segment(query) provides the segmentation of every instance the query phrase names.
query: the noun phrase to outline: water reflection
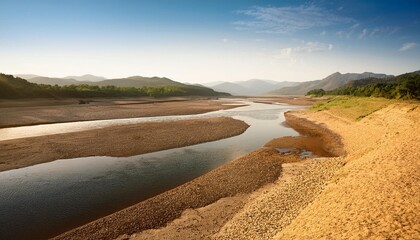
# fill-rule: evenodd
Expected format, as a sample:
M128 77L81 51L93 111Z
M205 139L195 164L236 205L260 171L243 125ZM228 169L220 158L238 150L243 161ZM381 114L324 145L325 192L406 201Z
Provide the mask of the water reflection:
M251 103L249 106L197 115L192 117L229 116L247 122L251 126L241 135L217 141L124 158L108 157L90 157L67 160L61 160L20 169L0 172L0 239L11 239L44 238L49 237L97 218L108 214L191 180L229 161L258 148L271 139L277 137L298 135L293 129L287 128L281 124L284 120L283 113L293 107L288 106ZM176 119L189 118L189 116L171 116L167 117L158 117L159 121ZM83 127L90 126L92 122L82 122ZM155 121L157 118L146 118L141 121ZM131 119L127 121L140 121L139 119ZM125 120L111 120L116 122Z

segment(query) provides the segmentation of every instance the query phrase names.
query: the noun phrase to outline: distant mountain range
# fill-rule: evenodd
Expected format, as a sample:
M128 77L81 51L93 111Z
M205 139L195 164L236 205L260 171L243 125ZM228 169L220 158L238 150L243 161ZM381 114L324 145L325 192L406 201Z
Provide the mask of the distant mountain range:
M315 89L323 89L326 91L335 89L341 87L347 83L353 80L358 80L368 78L376 78L380 79L393 77L393 75L380 74L367 72L361 73L349 73L343 74L336 72L325 78L324 79L299 83L297 85L285 87L272 91L267 92L266 95L305 95L309 91Z
M27 79L29 82L38 84L55 85L61 86L70 85L83 85L81 84L96 86L106 86L129 87L157 86L183 86L188 84L180 83L167 78L154 77L150 77L134 76L125 78L113 79L108 79L91 75L78 76L71 76L63 78L56 78L44 77L32 75L36 77L34 77ZM78 79L91 79L89 80L76 80Z
M59 81L59 79L66 79L80 81L90 81L92 82L106 80L106 78L98 76L96 76L89 74L85 74L87 75L77 76L69 76L62 78L51 78L53 79L57 79L54 81ZM16 74L15 77L19 77L26 80L30 80L36 78L38 78L39 80L36 81L42 81L44 80L40 80L44 78L49 78L47 77L31 74Z
M289 82L285 81L281 82L277 82L272 80L251 79L251 80L231 82L218 82L203 84L204 85L212 88L217 91L225 92L229 93L233 95L261 95L269 91L280 88L288 86L293 86L299 83L294 82Z
M16 74L13 76L17 77L27 80L37 77L41 77L42 76L31 74Z
M310 81L306 82L293 82L287 81L279 82L271 80L253 79L244 81L228 82L216 82L199 85L198 83L194 85L177 82L165 77L150 77L134 76L125 78L111 79L106 79L102 77L92 75L74 76L70 76L62 78L52 78L28 74L15 75L26 79L32 83L63 86L68 85L74 85L107 86L127 87L172 86L177 86L181 87L188 86L194 86L198 88L211 88L216 91L239 96L274 95L304 95L309 91L315 89L323 89L326 91L335 89L343 86L350 81L369 78L382 79L394 77L391 75L367 72L361 73L349 73L343 74L336 72L321 80Z
M147 77L135 76L126 78L102 80L97 82L87 81L78 81L74 79L41 77L36 76L27 80L17 77L0 73L0 98L21 98L44 97L122 97L129 96L133 97L140 96L227 96L230 94L217 92L212 89L207 87L180 83L167 78L153 77ZM109 88L105 86L116 86L113 88ZM61 87L54 87L50 85L57 85ZM87 86L79 86L81 85L89 85Z
M106 80L106 78L100 76L96 76L89 74L85 74L87 75L77 76L68 76L63 78L66 79L73 79L79 81L89 81L94 82L99 81Z

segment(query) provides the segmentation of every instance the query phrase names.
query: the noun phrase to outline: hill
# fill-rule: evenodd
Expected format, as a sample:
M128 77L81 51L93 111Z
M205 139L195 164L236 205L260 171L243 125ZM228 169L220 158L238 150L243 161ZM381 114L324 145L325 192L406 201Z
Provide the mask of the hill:
M186 85L167 78L154 77L150 77L134 76L125 78L113 79L108 79L97 81L90 81L92 80L102 78L91 75L85 75L80 77L72 76L78 79L92 79L88 81L86 80L81 81L74 78L70 78L71 76L64 78L35 77L28 80L30 82L38 84L56 85L60 86L73 85L80 85L103 86L130 87L158 86L181 86Z
M163 78L157 77L152 77L132 76L132 77L116 79L102 80L104 81L85 83L87 82L83 82L84 84L102 86L107 86L128 87L133 87L154 86L184 86L187 84L183 84L164 77Z
M95 82L99 81L106 80L106 78L100 76L96 76L89 74L85 74L87 75L77 76L68 76L63 78L66 79L73 79L79 81L88 81Z
M45 90L38 86L37 84L31 83L24 79L10 75L0 73L0 98L8 99L19 98L45 97L52 97L52 95Z
M220 91L229 93L233 95L250 95L250 90L238 84L230 82L223 82L223 83L216 85L211 88L215 90L216 91Z
M386 78L368 78L360 80L354 80L349 82L343 86L329 91L325 91L321 95L325 94L332 95L347 95L356 96L371 97L369 96L378 97L382 97L392 99L420 99L420 71L413 72L404 74L394 77ZM312 95L323 89L314 89L316 90L309 91L307 95Z
M73 79L56 78L44 77L36 77L28 79L29 82L37 84L56 85L60 86L71 85L76 85L83 84L83 83Z
M38 77L42 77L41 76L32 74L17 74L13 76L18 77L19 77L23 79L27 80Z
M269 80L251 79L251 80L231 82L223 82L209 83L205 85L214 89L217 91L227 92L233 95L261 95L269 91L283 87L287 86L291 86L297 83L292 82L288 82L286 81L280 82Z
M301 83L295 86L288 87L284 87L273 91L268 92L267 94L272 95L304 95L311 90L316 89L322 89L326 91L335 89L340 87L353 80L357 80L369 78L373 77L376 78L387 78L392 77L392 75L380 74L367 72L361 73L349 73L343 74L336 72L325 78L321 80L310 81Z
M155 77L151 78L139 77L133 77L122 79L105 80L96 84L93 82L80 82L73 79L39 78L35 78L40 84L29 82L21 78L10 75L0 74L0 99L25 98L41 98L48 97L52 98L73 97L81 98L102 97L137 97L148 96L155 97L178 96L225 96L230 95L225 93L217 92L212 89L205 87L184 84L165 78L161 78ZM65 86L46 84L44 83L52 83L57 81L61 81L71 83L75 82L79 84L64 85Z

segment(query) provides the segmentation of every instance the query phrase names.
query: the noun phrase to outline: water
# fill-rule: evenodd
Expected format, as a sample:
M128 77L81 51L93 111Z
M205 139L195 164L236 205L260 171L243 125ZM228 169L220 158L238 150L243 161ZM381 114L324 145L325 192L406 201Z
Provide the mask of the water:
M241 135L217 141L124 158L98 156L55 161L15 170L0 172L0 239L37 239L50 237L121 209L189 181L225 163L260 147L273 138L284 136L292 136L299 135L293 129L285 127L281 124L284 120L283 112L295 107L284 105L276 105L253 103L249 106L203 114L187 116L174 116L132 119L95 121L72 123L73 127L87 129L91 126L96 127L98 122L106 122L107 125L124 124L136 122L157 121L215 116L230 116L244 121L251 126ZM52 125L54 130L60 132L70 130L69 123L65 124L49 124L43 127L50 130ZM23 137L18 135L8 134L11 138ZM30 127L42 128L42 125ZM48 134L54 133L48 130Z

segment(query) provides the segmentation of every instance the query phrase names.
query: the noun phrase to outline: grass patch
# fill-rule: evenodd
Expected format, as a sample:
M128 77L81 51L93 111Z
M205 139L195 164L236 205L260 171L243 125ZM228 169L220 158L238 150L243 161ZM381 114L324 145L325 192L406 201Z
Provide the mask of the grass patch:
M333 114L351 120L356 121L361 119L371 114L372 113L381 109L396 101L397 100L383 99L385 98L362 97L338 96L336 97L329 97L326 101L318 103L313 105L310 109L316 111L320 111L327 110Z

